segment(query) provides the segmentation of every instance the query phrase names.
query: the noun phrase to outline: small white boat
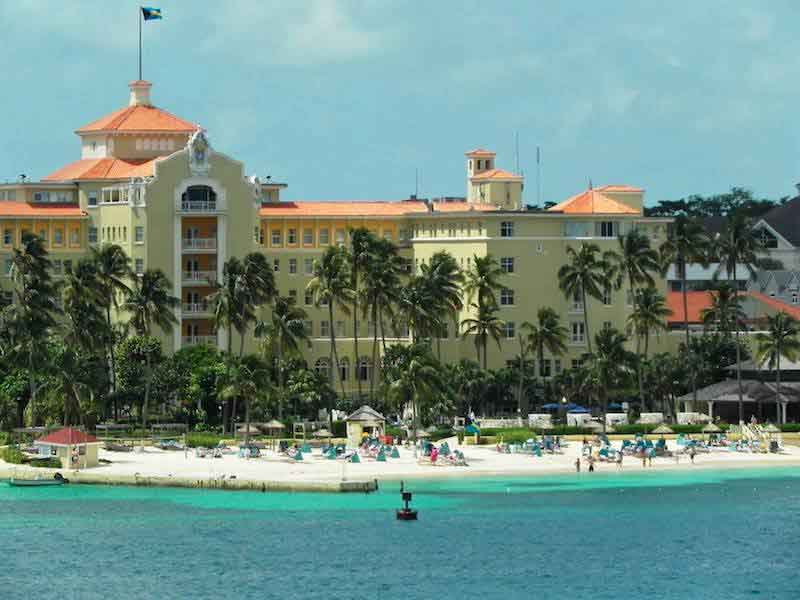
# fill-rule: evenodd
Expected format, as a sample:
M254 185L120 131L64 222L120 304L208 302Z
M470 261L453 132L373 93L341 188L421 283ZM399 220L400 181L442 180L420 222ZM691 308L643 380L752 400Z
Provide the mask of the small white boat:
M9 485L16 487L34 487L57 486L64 485L70 481L59 474L61 473L56 473L52 479L35 479L31 480L23 479L17 479L13 477L9 479Z

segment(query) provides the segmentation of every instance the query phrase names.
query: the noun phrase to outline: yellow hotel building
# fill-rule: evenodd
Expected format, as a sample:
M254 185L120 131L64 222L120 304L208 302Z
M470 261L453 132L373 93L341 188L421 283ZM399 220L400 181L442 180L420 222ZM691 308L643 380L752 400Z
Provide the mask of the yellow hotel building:
M369 380L371 344L360 344L361 357L353 356L353 320L340 314L329 324L327 310L313 307L305 289L310 280L313 261L331 244L348 244L348 230L362 226L395 242L413 269L419 269L436 251L447 250L467 270L475 256L493 255L505 271L504 288L499 294L500 314L506 325L500 348L489 342L489 368L502 367L519 352L515 334L522 321L534 321L539 307L554 307L569 331L569 355L560 358L548 357L543 375L552 375L574 364L587 349L582 312L588 310L592 332L607 324L623 330L630 310L624 289L585 307L559 291L556 271L566 262L566 248L589 240L605 250L617 247L616 236L634 227L646 231L656 246L666 238L668 219L643 217L643 189L624 185L610 185L584 191L544 211L526 210L522 203L523 177L496 167L494 152L480 149L465 154L466 192L464 199L375 201L285 201L280 197L286 185L247 176L242 163L212 148L203 129L151 104L149 81L133 81L128 105L77 130L81 148L80 158L36 182L23 180L0 186L0 288L8 299L11 250L19 245L23 232L32 231L45 239L58 275L96 244L115 243L125 248L137 273L149 268L163 270L174 283L174 295L181 298L180 325L163 341L166 352L197 343L226 346L228 331L214 331L210 318L208 278L220 278L224 260L257 250L266 254L274 268L277 286L282 295L294 296L307 313L311 341L305 351L309 365L328 370L329 328L335 327L342 359L338 375L351 390L359 377ZM441 342L443 360L476 359L474 341L452 331ZM373 324L364 319L359 337L371 337ZM256 339L245 339L245 348L256 350ZM663 279L658 285L663 294L667 291Z

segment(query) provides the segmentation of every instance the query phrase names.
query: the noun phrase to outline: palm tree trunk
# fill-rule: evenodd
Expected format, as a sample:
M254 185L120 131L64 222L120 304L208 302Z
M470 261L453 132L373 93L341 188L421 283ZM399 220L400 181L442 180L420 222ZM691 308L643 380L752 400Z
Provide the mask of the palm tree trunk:
M383 317L382 310L379 309L378 312L380 324L380 328L383 354L385 355L387 350L385 334L384 322Z
M741 424L744 420L743 388L741 378L741 352L739 340L739 318L737 313L734 317L735 338L736 348L736 366L738 390L738 404L739 420ZM738 287L736 277L736 260L734 260L733 265L734 304L738 310Z
M371 402L374 398L374 390L375 374L377 370L378 333L377 320L377 304L373 302L372 311L373 332L372 363L373 367L370 379L370 389L369 394Z
M690 334L688 314L688 295L686 273L686 261L682 256L679 261L681 270L680 274L684 316L684 323L686 350L689 351L690 345ZM695 370L691 369L691 381L693 397L693 411L697 403L697 386Z
M240 333L239 358L242 358L243 354L245 338L245 333L244 331Z
M782 415L780 395L781 378L780 367L781 349L779 346L778 349L776 363L776 421L778 425L782 424Z
M354 329L353 333L354 339L354 350L355 358L354 365L358 365L360 357L358 349L359 332L358 329L358 274L357 269L354 269L353 274L353 290L354 294L353 299L353 321ZM356 376L357 386L357 392L360 400L362 393L361 379Z
M587 300L585 290L581 285L581 292L583 307L584 319L585 333L587 344L587 350L590 355L592 353L591 340L591 336L589 331L588 312Z
M246 430L245 435L245 446L249 446L250 426L250 403L248 397L244 395L245 411Z
M282 420L283 416L284 383L283 372L283 343L278 343L278 362L277 367L279 396L278 401L278 418Z
M641 355L641 336L637 334L636 337L637 372L637 376L640 400L645 413L647 408L645 402L643 384L643 358Z
M339 365L337 348L336 347L335 332L333 320L333 302L332 299L329 303L329 317L331 321L330 335L331 341L331 348L333 364L331 366L334 371L338 373ZM332 403L329 407L329 423L332 431L333 425L333 417L332 412L333 408ZM342 378L338 376L343 401L345 396L344 384ZM358 365L354 365L355 376L358 377L357 368L358 370ZM331 384L334 385L333 380L333 370L332 373Z
M520 346L519 380L517 398L517 409L518 417L521 418L522 410L522 397L524 384L526 348L522 334L518 334L518 339Z
M142 417L142 424L143 436L147 426L147 419L149 399L152 375L151 362L151 355L148 350L146 361L145 384L145 394L143 399L142 412L141 419ZM143 444L144 436L142 439L142 446Z

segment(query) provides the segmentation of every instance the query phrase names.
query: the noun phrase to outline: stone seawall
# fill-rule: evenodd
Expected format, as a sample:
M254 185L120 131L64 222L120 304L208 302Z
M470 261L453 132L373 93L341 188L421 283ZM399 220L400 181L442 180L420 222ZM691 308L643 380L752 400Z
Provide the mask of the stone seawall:
M218 478L198 479L183 477L174 477L93 473L89 471L75 471L39 468L29 468L0 464L0 479L9 479L14 478L22 480L49 479L59 472L73 484L154 487L166 487L225 490L235 491L240 490L266 492L312 492L335 493L369 493L378 490L378 480L328 481L264 481L241 479Z

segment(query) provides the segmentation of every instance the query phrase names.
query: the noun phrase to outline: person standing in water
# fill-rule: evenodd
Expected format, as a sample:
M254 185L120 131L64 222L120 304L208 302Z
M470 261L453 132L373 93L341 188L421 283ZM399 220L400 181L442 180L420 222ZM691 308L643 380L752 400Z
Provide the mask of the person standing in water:
M575 462L576 472L580 473L581 470L581 466L580 457L578 457Z

